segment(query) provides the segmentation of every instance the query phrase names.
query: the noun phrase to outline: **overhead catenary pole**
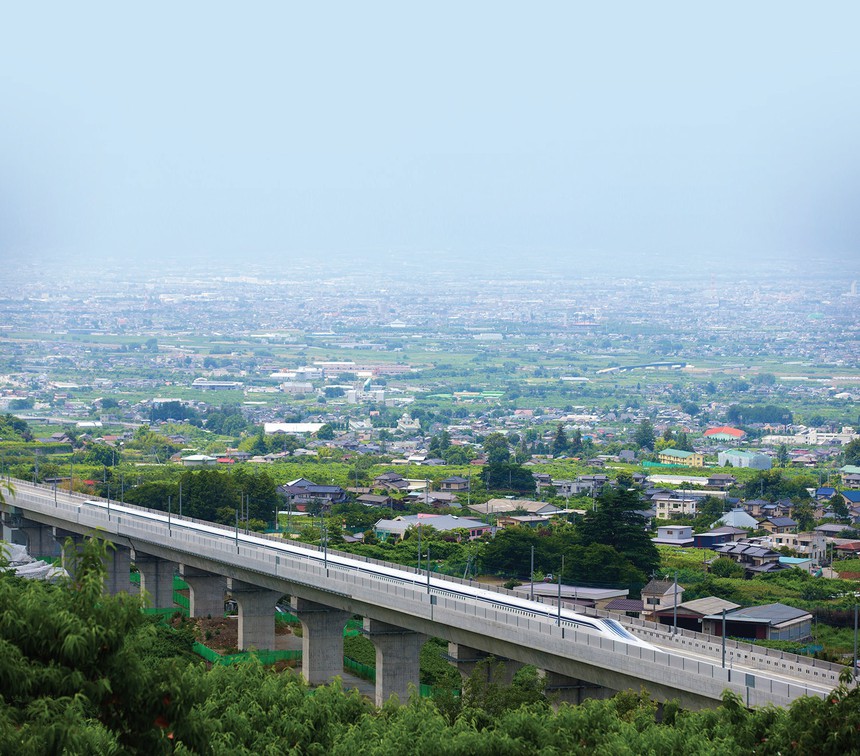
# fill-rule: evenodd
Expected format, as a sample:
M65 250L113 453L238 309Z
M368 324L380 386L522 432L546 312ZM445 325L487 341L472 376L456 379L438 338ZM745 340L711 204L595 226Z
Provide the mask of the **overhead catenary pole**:
M677 618L678 596L678 573L679 572L675 571L674 578L674 590L673 613L673 634L677 633Z
M531 546L530 571L530 600L534 601L534 545Z
M561 569L559 573L558 580L558 592L557 623L559 627L561 623L561 607L562 603L561 588L561 581L562 575L564 568L564 555L562 555L561 562Z
M725 668L726 652L726 610L725 606L722 610L722 668Z

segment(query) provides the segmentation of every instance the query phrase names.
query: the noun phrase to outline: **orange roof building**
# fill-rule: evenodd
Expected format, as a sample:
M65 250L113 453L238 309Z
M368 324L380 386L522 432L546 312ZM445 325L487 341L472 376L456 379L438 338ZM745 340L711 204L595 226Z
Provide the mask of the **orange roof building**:
M719 426L721 427L709 428L703 433L704 437L710 439L728 441L737 441L741 440L747 436L745 432L739 429L728 426Z

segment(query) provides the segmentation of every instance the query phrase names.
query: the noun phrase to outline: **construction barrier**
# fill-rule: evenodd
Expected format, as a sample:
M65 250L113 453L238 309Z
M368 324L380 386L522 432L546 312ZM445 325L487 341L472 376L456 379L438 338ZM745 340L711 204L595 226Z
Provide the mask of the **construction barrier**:
M294 661L300 659L302 655L301 650L260 651L242 652L231 654L221 655L199 642L195 642L192 647L193 651L210 663L222 665L231 665L239 663L246 663L255 659L259 660L262 665L269 665L284 661Z

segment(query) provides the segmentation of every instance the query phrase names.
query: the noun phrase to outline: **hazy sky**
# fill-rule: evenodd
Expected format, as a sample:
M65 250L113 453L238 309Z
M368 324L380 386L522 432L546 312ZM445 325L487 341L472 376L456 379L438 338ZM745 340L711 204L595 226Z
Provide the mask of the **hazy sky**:
M0 263L11 265L45 256L148 259L159 256L248 259L331 253L350 256L452 253L459 259L499 254L523 263L530 253L568 261L638 258L661 264L681 259L708 264L757 258L812 259L815 265L858 267L860 162L860 2L841 2L615 3L576 2L290 3L6 3L0 14Z

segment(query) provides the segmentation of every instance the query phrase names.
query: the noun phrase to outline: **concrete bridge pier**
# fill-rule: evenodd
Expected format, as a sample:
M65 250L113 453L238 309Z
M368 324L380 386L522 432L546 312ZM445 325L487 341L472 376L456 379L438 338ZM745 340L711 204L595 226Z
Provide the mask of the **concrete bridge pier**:
M177 565L173 562L139 552L132 551L132 560L140 573L140 591L146 593L152 607L160 609L174 607L173 590L173 580Z
M587 698L604 699L613 697L617 691L574 678L558 673L547 670L541 670L545 683L545 692L548 698L555 703L565 702L576 706Z
M516 673L525 665L517 661L502 657L498 657L481 650L460 644L448 642L448 661L459 670L463 679L470 678L479 663L489 660L495 660L498 664L490 663L486 665L486 682L510 686Z
M105 562L106 571L105 592L112 596L122 592L128 593L130 589L130 584L131 553L129 548L121 545L114 544L112 549L109 545Z
M104 594L113 595L122 592L129 592L130 586L130 548L109 542L103 562L105 570ZM62 554L62 566L74 580L75 562L81 552L83 544L87 537L55 526L52 530L54 540L59 543Z
M189 617L222 617L224 613L224 597L226 586L226 577L186 565L180 563L180 574L182 578L189 586Z
M271 650L275 648L275 605L283 594L235 579L228 579L228 590L238 606L238 649L243 650Z
M294 596L291 598L293 611L301 622L303 634L302 674L308 683L313 685L326 684L343 673L343 631L346 621L351 617L351 613Z
M375 646L376 658L375 704L381 707L391 695L396 695L402 704L408 702L410 684L418 688L420 684L420 651L427 637L419 633L376 620L364 618L363 632Z
M51 527L22 517L17 531L22 536L29 555L36 559L48 557L55 557L60 554L60 550L53 536L53 531ZM18 538L12 542L19 542Z

